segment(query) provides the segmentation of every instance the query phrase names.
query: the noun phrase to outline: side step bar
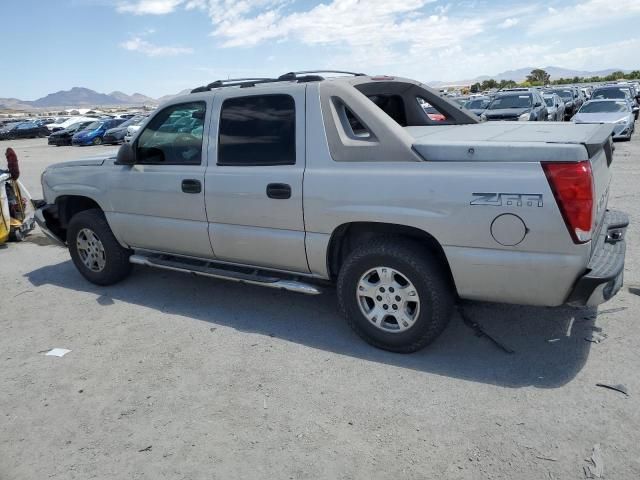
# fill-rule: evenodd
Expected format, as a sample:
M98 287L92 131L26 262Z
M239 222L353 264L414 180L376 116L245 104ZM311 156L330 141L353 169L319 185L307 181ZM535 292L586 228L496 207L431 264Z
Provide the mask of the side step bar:
M317 295L323 293L319 288L311 284L302 282L295 280L289 280L257 273L246 273L238 271L219 268L212 266L210 262L181 261L175 257L157 256L148 256L135 254L130 257L130 262L134 264L158 268L168 270L233 281L249 284L285 290L310 295Z

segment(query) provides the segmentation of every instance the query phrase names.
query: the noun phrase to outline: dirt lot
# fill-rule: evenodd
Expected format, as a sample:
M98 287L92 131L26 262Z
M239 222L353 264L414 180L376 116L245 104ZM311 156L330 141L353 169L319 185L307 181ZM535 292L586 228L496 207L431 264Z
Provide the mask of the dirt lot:
M532 308L491 304L468 304L467 314L516 351L511 356L473 333L456 314L444 335L428 349L406 357L375 350L356 337L338 315L334 293L311 297L140 268L124 283L104 289L90 284L76 272L65 249L51 245L39 231L25 241L0 250L0 479L106 479L359 478L472 479L583 479L595 444L600 444L604 478L622 480L640 478L640 379L638 362L640 295L640 137L617 145L610 207L630 213L624 291L596 310ZM25 182L36 198L40 196L39 174L50 163L113 151L113 147L48 147L44 139L11 142L19 154ZM597 387L596 383L625 384L630 396ZM585 340L597 326L608 337L598 345ZM72 350L61 359L42 354L55 346Z

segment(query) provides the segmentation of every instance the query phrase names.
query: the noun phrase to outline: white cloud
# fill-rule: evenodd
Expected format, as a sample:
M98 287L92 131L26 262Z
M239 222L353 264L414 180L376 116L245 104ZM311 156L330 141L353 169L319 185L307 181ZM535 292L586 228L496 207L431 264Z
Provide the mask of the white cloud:
M501 28L505 29L510 28L519 24L519 19L510 17L511 18L506 18L503 22L498 25L499 28Z
M152 14L153 15L162 15L170 13L176 9L180 5L185 2L183 0L132 0L128 1L120 1L117 6L117 11L123 13L132 13L136 15Z
M558 65L574 69L628 67L637 51L635 39L606 46L602 36L593 38L592 47L564 38L563 34L569 29L592 28L596 34L622 20L640 15L640 0L577 0L554 3L554 7L520 0L499 8L462 0L455 2L428 0L319 0L311 4L289 0L127 0L118 10L138 14L158 14L169 13L179 8L202 11L209 17L217 48L251 49L259 46L283 59L278 42L287 42L287 47L299 49L290 57L299 59L301 51L326 52L321 67L399 74L426 80L457 80L528 66ZM176 47L158 47L149 44L139 35L129 41L132 50L144 51L149 55L171 54ZM531 35L505 40L505 30L516 27ZM544 33L544 40L532 40L540 32ZM238 58L242 58L242 50L237 50Z
M555 31L571 31L584 30L596 27L600 27L617 19L629 18L640 13L640 0L586 0L573 5L560 8L548 7L548 13L530 24L528 32L532 35L538 35L542 32Z
M127 50L141 53L150 57L173 56L193 53L193 49L189 48L172 46L161 46L155 45L143 39L139 36L135 36L124 42L120 46L126 50Z

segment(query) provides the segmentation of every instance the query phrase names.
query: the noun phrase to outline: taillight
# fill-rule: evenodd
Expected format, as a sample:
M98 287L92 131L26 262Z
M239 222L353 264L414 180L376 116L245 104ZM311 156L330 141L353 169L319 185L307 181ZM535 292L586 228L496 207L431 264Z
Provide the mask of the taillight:
M575 163L552 162L542 163L542 166L566 225L575 243L585 243L591 239L594 220L594 190L591 166L589 160Z

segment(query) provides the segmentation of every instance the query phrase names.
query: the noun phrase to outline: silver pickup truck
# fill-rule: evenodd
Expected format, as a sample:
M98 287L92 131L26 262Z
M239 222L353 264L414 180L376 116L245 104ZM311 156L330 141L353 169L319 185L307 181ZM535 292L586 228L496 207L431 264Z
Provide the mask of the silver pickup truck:
M627 216L607 209L613 152L610 126L517 122L479 122L477 117L418 82L399 77L356 75L325 78L313 72L296 72L274 79L221 80L168 101L149 117L131 143L122 146L117 156L51 165L42 175L44 206L37 211L37 222L47 235L68 246L73 262L84 277L98 285L111 285L125 278L136 264L311 294L321 293L323 286L335 285L341 311L358 334L374 346L398 352L414 352L434 340L445 329L457 298L544 306L597 305L616 295L622 284Z

